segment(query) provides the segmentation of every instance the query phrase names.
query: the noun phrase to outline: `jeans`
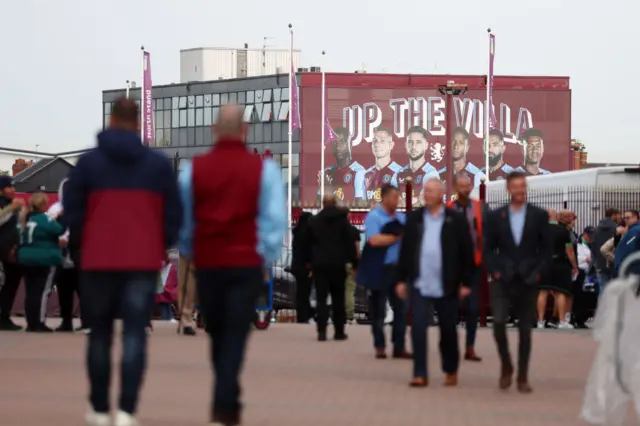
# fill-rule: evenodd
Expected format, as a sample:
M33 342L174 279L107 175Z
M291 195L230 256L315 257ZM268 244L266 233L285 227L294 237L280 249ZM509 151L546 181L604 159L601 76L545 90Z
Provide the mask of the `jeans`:
M136 412L140 390L146 368L147 346L146 327L152 312L159 273L155 271L141 272L92 272L82 272L81 279L82 293L88 308L85 314L91 325L91 332L88 337L87 364L90 383L90 402L94 410L99 413L106 413L110 412L109 393L111 374L111 353L115 318L121 317L123 321L123 349L120 372L121 389L119 401L119 409L131 414Z
M404 351L406 347L405 343L406 325L406 302L398 298L395 292L395 266L389 266L383 267L382 285L382 289L371 291L369 299L370 305L369 309L372 325L372 332L374 344L374 348L381 350L386 347L386 342L384 330L384 322L386 314L386 305L388 300L394 315L392 327L392 340L394 353L400 353Z
M161 320L165 321L169 321L173 319L175 319L171 303L160 303L159 306L159 311Z
M438 326L440 330L440 339L439 346L442 371L449 375L458 372L460 357L457 330L457 325L459 302L457 297L430 298L422 296L417 289L412 288L410 297L412 312L412 322L411 333L413 353L413 378L428 378L427 360L428 354L428 342L427 329L433 316L434 308L438 314Z
M466 349L473 349L475 345L479 315L480 295L481 287L480 289L482 271L481 267L476 267L471 276L471 293L463 302L464 315L466 328Z
M260 289L263 284L263 271L259 268L222 268L218 269L196 269L196 278L201 309L210 337L211 357L214 373L214 382L212 412L220 418L235 418L241 410L239 377L243 364L248 337L255 312L255 305Z

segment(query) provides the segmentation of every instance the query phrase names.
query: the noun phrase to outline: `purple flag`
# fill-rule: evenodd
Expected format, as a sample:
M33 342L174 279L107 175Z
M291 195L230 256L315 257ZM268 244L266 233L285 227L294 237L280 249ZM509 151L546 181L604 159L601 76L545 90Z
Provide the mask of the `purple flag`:
M488 94L489 98L487 104L488 102L489 116L489 130L495 129L497 125L496 119L493 106L493 96L492 94L494 78L494 68L495 46L495 36L492 34L490 34L490 46L489 59Z
M324 141L325 145L327 145L338 139L336 134L334 130L331 126L328 116L325 115L324 134Z
M289 113L290 111L289 119L291 122L292 130L299 129L301 128L300 114L299 107L299 93L294 66L293 57L293 32L291 32L291 47L290 54L291 60L290 83L291 91L290 108Z
M152 85L150 53L145 51L143 53L143 82L142 91L143 95L141 100L142 116L142 142L149 145L154 143L155 139L154 112L153 108Z

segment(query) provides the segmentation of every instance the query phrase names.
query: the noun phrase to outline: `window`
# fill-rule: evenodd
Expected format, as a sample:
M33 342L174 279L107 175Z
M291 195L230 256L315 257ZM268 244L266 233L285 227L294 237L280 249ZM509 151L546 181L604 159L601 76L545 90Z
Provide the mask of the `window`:
M211 120L212 118L212 123L216 123L218 119L219 113L219 107L216 107L212 108L212 113Z
M246 122L251 122L252 120L252 116L254 109L254 105L246 105L245 110L244 108L243 120Z
M210 146L212 143L212 133L210 128L204 128L203 131L204 131L203 136L203 145L208 146Z
M276 88L274 89L273 90L273 101L281 101L281 88Z
M107 115L111 114L111 103L107 103L109 102L105 103L104 104L104 114Z
M282 102L278 115L278 121L287 121L289 113L289 102Z
M221 96L221 104L224 105L228 103L229 99L229 94L227 93L223 93Z
M170 140L171 146L179 146L179 139L180 141L179 134L180 130L178 129L172 129L171 132L171 138Z
M195 99L195 104L196 108L203 107L203 95L197 95Z
M202 126L204 125L203 108L198 108L194 111L196 112L195 121L195 125L198 126Z
M153 112L154 111L158 111L156 110L161 109L161 105L159 109L158 106L158 99L152 99L151 103ZM155 143L155 141L152 142Z
M237 93L234 92L229 94L229 103L237 104Z
M292 167L292 178L295 180L299 175L299 167Z
M282 88L281 93L281 100L284 101L288 101L289 99L289 88Z
M280 102L275 102L273 103L273 107L272 116L274 121L278 121L279 113L282 103Z
M251 124L247 126L247 131L246 135L247 143L250 144L254 142L254 131L253 124L252 126Z
M292 166L295 167L299 167L299 155L298 153L294 153L293 155L292 153Z
M180 110L179 113L180 113L180 117L179 126L182 127L186 127L187 125L187 111L185 110Z
M205 129L201 127L195 129L195 145L200 146L204 144L204 133Z
M246 103L254 103L254 91L247 91L246 94Z
M204 125L206 126L210 126L212 123L212 111L211 113L212 108L210 107L205 107L204 110Z
M188 96L188 108L194 108L195 106L195 96L191 95L192 96Z
M140 100L136 100L135 103L139 109L141 106Z
M156 111L155 114L155 127L160 129L163 128L164 128L163 123L163 111Z
M262 116L263 105L262 103L259 103L255 104L255 109L257 120L260 120Z
M261 102L263 101L262 90L256 90L255 93L255 101L256 103Z
M179 98L179 108L182 109L187 108L187 98L184 96L183 96Z
M272 98L272 93L271 89L265 89L263 92L263 94L262 101L266 103L267 102L271 102Z
M187 141L186 146L191 146L195 145L195 128L193 127L188 127L187 130Z
M104 116L103 129L107 127L109 124L110 119L110 115L106 115Z
M162 129L157 129L155 135L155 141L154 145L159 147L162 146L163 146L163 140L164 134Z
M179 141L178 146L180 146L182 147L187 145L187 130L186 128L182 128L180 129L179 130Z
M171 127L174 128L178 128L179 126L180 117L179 113L180 114L179 110L175 110L171 111L172 116L171 123Z
M272 142L272 124L270 123L265 123L263 126L263 138L264 136L263 142L268 143Z
M288 184L288 169L287 167L283 167L281 170L282 181L284 184Z
M179 98L177 97L173 97L171 101L172 105L172 109L178 109L179 107Z
M163 146L170 146L172 145L172 141L171 134L175 131L173 130L168 130L168 129L164 131L164 137Z
M164 128L167 129L171 127L171 124L172 112L170 109L168 110L163 111L164 118L163 119Z
M270 103L265 103L262 110L261 119L262 122L266 122L271 121L272 104Z
M282 163L281 163L283 167L288 167L289 163L289 158L288 154L282 154Z
M282 128L281 123L277 122L274 122L272 128L272 141L275 142L279 142L284 140L282 133Z
M219 106L220 104L220 95L218 94L213 94L212 97L212 106Z
M187 110L188 115L187 116L187 125L188 127L192 127L195 126L195 110L191 109Z
M238 104L245 104L246 102L246 93L244 92L239 92L238 95Z
M204 96L204 106L206 107L211 106L211 95L209 94L205 95Z
M172 99L170 98L165 98L163 99L164 107L163 105L163 110L171 110Z
M263 133L263 125L260 123L254 123L252 127L253 127L254 131L254 140L257 144L262 142L264 138Z
M281 165L281 154L273 154L272 158L274 162L275 162L279 165Z

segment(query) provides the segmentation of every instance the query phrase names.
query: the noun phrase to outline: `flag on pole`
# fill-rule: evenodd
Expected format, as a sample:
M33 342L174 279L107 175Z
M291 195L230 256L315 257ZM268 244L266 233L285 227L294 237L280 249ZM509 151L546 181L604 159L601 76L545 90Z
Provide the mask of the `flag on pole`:
M143 80L141 106L142 110L142 142L148 145L153 143L155 139L154 112L153 107L152 84L151 70L150 53L143 50Z
M328 145L334 141L338 139L336 134L334 130L331 126L328 116L325 115L325 119L324 132L325 136L324 141L325 145Z
M493 106L493 96L492 94L494 78L494 68L495 46L495 38L494 34L490 34L490 43L489 60L488 93L489 97L488 101L489 117L489 130L492 130L496 128L497 124Z
M301 128L300 114L299 109L299 91L294 67L293 54L293 33L291 33L291 57L290 84L291 88L290 111L289 121L290 119L292 126L292 130L299 129Z

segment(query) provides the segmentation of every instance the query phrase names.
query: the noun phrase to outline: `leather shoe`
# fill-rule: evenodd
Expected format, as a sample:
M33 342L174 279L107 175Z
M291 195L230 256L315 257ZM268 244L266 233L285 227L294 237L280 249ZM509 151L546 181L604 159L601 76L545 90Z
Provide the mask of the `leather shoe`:
M509 366L506 366L502 368L502 370L501 375L499 381L499 387L501 390L505 390L512 386L513 367Z

